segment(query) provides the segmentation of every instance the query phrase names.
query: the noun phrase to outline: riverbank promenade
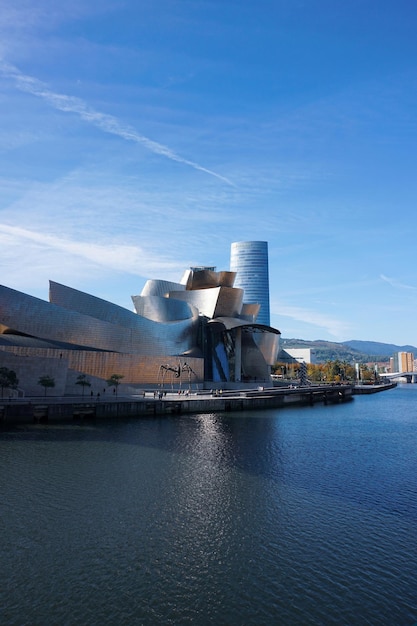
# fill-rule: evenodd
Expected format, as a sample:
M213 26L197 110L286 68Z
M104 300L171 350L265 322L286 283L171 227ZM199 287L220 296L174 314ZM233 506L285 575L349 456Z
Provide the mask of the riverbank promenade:
M337 403L351 400L355 389L350 385L324 385L320 386L261 387L241 390L207 390L189 391L143 390L138 394L107 398L97 396L88 398L80 396L52 397L35 397L20 399L0 399L0 422L4 424L13 424L35 422L44 423L91 419L108 419L120 417L162 416L172 414L208 413L215 412L233 412L277 408L298 405L312 406L317 403Z

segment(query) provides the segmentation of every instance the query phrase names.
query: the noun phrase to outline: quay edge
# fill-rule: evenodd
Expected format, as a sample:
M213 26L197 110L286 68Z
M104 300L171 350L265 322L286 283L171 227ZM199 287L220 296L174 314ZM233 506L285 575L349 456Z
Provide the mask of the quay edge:
M362 384L358 384L354 385L353 390L353 395L367 395L376 393L388 390L397 387L397 382L390 382L379 384L367 384L369 385Z
M140 397L125 397L113 399L109 401L83 400L79 398L33 398L29 400L20 400L0 401L0 423L6 425L36 423L60 423L93 419L101 420L119 418L191 414L192 413L235 412L297 406L312 406L318 403L326 404L346 402L352 400L354 391L351 385L333 386L328 385L288 388L263 388L250 390L194 393L189 395L166 392L160 399L153 391L144 392Z

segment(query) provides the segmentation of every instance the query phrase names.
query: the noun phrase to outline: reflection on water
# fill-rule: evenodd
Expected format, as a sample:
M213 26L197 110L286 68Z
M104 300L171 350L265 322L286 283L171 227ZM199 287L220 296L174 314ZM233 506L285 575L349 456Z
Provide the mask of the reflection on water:
M2 553L1 624L246 624L390 624L412 624L417 621L415 574L417 567L417 455L417 385L407 385L375 396L361 397L346 405L235 414L170 417L68 426L33 426L0 433L0 463L3 549Z

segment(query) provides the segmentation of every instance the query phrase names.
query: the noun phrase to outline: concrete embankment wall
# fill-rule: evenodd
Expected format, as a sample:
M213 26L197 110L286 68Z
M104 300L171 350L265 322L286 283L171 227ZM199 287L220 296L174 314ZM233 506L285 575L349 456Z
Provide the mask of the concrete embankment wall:
M123 399L111 401L73 401L67 398L60 402L55 399L46 400L38 399L30 401L12 401L0 402L0 421L4 424L39 422L66 422L75 420L94 419L102 420L123 417L135 417L158 416L177 414L250 411L301 405L313 405L317 403L335 403L347 401L352 398L352 387L343 387L290 389L286 390L272 390L245 392L240 395L230 392L215 396L208 395L194 396L174 395L156 399L152 394L139 399Z

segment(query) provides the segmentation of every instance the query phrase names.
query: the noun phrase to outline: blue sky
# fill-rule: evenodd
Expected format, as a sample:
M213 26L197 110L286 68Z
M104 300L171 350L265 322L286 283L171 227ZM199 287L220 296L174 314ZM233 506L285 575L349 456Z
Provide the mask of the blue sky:
M147 278L178 280L190 265L216 265L219 270L229 268L230 243L243 240L265 240L269 243L271 322L286 337L340 341L358 339L417 345L416 227L417 223L417 3L413 0L84 0L65 3L51 0L0 0L0 267L2 284L47 300L49 278L132 309L131 295L139 294Z

